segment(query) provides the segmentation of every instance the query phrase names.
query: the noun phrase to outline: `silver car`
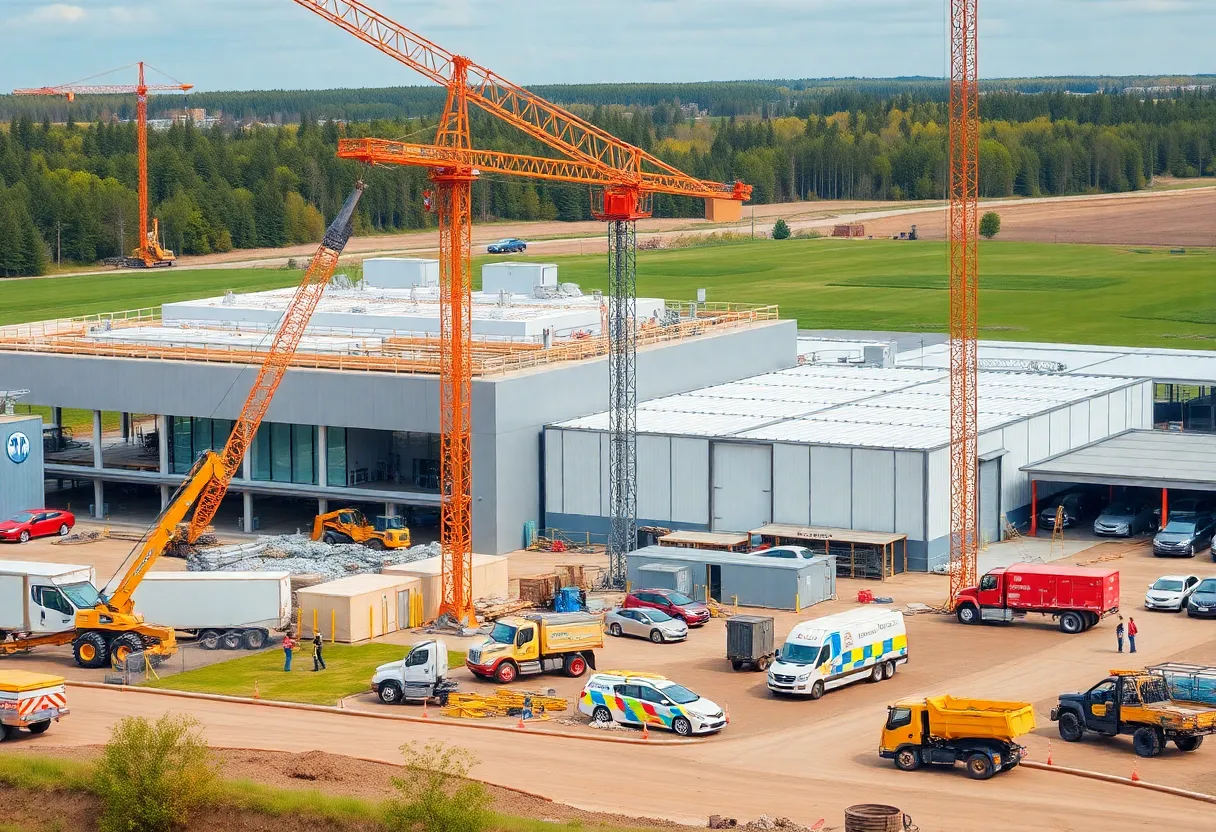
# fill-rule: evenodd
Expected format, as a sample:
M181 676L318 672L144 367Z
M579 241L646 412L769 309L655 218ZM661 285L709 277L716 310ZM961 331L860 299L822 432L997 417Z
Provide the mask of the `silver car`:
M687 638L688 630L685 622L657 609L617 608L608 612L605 618L606 629L613 636L622 636L627 635L646 638L655 643L682 641Z
M1148 587L1144 604L1146 609L1155 610L1164 610L1180 612L1187 607L1187 602L1199 583L1199 577L1192 575L1168 575L1160 578Z
M1157 519L1153 507L1140 504L1120 502L1109 505L1093 523L1094 535L1130 537L1148 531L1154 531Z

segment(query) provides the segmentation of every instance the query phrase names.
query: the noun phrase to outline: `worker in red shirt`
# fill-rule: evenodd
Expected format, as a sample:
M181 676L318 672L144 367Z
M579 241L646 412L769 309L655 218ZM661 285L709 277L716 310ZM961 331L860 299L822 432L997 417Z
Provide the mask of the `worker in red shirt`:
M1129 621L1127 631L1128 640L1130 648L1130 653L1136 653L1136 636L1138 632L1138 628L1133 618L1129 617Z
M284 672L290 672L292 664L293 651L296 646L296 641L289 632L284 637L282 644L285 656Z

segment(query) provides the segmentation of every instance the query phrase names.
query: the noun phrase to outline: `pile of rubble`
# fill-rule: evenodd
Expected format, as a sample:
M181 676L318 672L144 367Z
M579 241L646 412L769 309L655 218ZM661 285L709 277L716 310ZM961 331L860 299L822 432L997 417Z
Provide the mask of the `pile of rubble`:
M194 549L187 558L187 570L192 571L286 571L294 575L314 575L330 580L358 573L378 572L386 566L413 562L439 556L441 552L440 544L435 542L402 549L375 550L359 544L330 544L314 541L302 534L260 536L256 542Z
M811 827L804 826L784 817L773 818L767 815L762 815L755 820L742 825L736 819L717 815L710 815L707 826L711 829L732 829L739 828L755 832L809 832L822 828L822 821Z

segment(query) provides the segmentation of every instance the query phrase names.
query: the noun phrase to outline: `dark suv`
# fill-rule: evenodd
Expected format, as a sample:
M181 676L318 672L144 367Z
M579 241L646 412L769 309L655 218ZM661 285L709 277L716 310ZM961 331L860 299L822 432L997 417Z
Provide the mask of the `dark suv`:
M1211 546L1216 525L1216 518L1206 513L1179 515L1171 512L1171 518L1167 525L1158 532L1153 542L1153 553L1157 556L1175 556L1192 557L1199 551Z
M1051 499L1046 507L1042 509L1039 515L1039 526L1046 529L1054 529L1058 506L1064 506L1062 528L1070 528L1099 514L1103 503L1096 493L1087 490L1067 493Z

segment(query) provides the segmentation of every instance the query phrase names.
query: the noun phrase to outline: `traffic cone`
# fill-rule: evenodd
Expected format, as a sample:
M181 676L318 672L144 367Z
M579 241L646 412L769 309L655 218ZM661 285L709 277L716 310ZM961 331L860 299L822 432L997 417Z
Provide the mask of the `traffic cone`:
M724 705L724 715L726 724L730 724L731 719L730 718L730 713L728 705Z
M253 690L253 699L260 699L260 694L257 680L255 679Z
M1133 767L1130 778L1132 782L1140 782L1140 777L1138 769L1138 760L1133 762Z
M642 727L642 740L648 740L649 738L648 722L643 720Z
M421 716L424 720L428 718L428 709L427 711L428 700L424 698L422 712Z
M1052 750L1052 745L1050 740L1048 740L1047 752L1046 765L1053 765Z
M523 729L526 727L523 715L521 713L516 726L519 729Z

